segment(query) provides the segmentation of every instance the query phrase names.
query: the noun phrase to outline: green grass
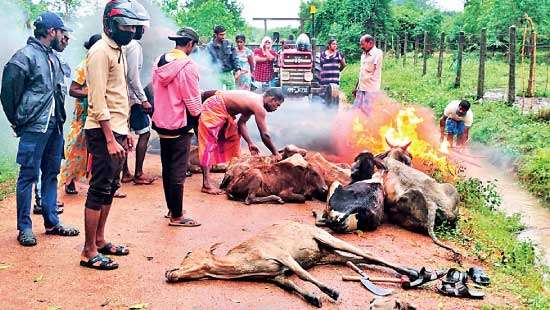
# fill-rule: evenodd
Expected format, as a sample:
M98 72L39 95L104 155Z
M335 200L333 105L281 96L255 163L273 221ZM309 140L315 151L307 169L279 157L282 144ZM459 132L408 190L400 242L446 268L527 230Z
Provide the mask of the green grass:
M512 292L519 296L522 302L531 309L547 309L550 304L550 295L544 289L550 287L550 283L546 280L550 276L548 267L537 265L535 252L532 243L518 240L517 236L524 228L520 221L519 215L508 217L501 211L497 211L496 207L500 204L500 198L496 192L494 184L490 183L483 183L476 179L468 179L457 182L457 188L461 197L461 216L457 228L442 234L451 239L468 247L471 253L492 266L492 285L489 293L504 289Z
M510 107L503 103L486 101L481 104L474 104L474 124L471 131L472 140L492 145L518 158L518 173L526 188L542 200L544 205L550 206L550 157L547 145L550 140L550 121L546 118L535 115L524 115L515 107ZM392 98L402 103L414 103L430 107L440 116L449 101L464 98L474 100L477 90L478 59L474 57L465 57L463 64L463 73L461 81L461 87L457 89L453 87L455 76L451 55L446 55L444 63L441 85L436 77L437 65L436 58L428 59L427 74L422 77L422 67L420 60L415 67L410 56L406 67L402 66L402 59L398 60L390 57L384 60L383 75L383 90ZM506 89L508 76L508 65L500 59L487 61L485 90ZM341 88L349 97L357 81L359 66L356 62L348 66L342 73ZM547 64L539 64L537 71L536 88L538 94L550 96L547 86ZM518 66L516 76L516 88L519 94L522 89L520 66Z
M9 156L1 155L0 153L0 201L4 200L8 196L15 192L15 183L17 175L17 167L15 163L14 159Z

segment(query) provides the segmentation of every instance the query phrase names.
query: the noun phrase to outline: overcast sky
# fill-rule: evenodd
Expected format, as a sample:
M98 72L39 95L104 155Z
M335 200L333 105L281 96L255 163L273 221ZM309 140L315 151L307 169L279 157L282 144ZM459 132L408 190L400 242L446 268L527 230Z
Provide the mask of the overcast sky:
M259 27L263 27L263 21L252 21L252 18L257 17L268 17L293 18L298 17L299 8L301 0L237 0L244 5L243 14L246 20L254 26ZM435 4L444 10L455 11L459 11L463 10L463 0L434 0ZM268 27L284 26L289 24L289 22L278 22L272 21L268 23ZM291 24L296 26L298 23Z

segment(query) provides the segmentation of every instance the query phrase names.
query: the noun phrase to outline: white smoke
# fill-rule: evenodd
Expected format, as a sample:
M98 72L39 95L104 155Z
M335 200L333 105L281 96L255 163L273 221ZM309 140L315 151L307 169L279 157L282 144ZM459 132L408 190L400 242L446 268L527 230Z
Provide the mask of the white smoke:
M0 28L5 30L3 39L2 48L0 48L0 87L3 69L5 65L16 51L24 46L31 32L26 26L27 17L20 7L8 1L0 1ZM13 132L5 115L2 108L0 108L0 139L2 146L0 149L0 158L7 156L12 157L16 153L17 139L13 137Z

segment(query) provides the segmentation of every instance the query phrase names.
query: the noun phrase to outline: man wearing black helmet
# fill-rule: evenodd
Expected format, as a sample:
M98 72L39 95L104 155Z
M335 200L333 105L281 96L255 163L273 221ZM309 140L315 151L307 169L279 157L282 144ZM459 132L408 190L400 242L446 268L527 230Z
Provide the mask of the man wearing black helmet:
M129 134L128 120L130 108L128 98L126 74L126 60L122 47L130 43L134 36L137 26L148 26L149 15L142 5L135 1L127 0L113 0L106 4L103 16L103 30L102 39L93 46L88 53L87 60L87 78L89 106L87 119L85 124L87 148L92 156L91 179L85 206L85 243L80 262L81 266L102 270L110 270L118 268L118 264L111 259L102 255L129 255L128 247L114 245L106 240L104 234L105 225L116 190L120 187L120 174L126 153L132 149L133 142Z
M1 94L0 94L4 111L16 134L20 139L16 162L21 166L17 183L17 229L19 230L18 241L22 246L34 246L38 242L32 231L32 222L30 216L33 183L37 183L41 171L42 213L47 234L67 236L75 236L79 234L78 229L61 223L56 210L57 190L57 182L63 150L63 126L66 116L64 106L64 77L62 63L53 50L63 51L62 41L64 34L69 31L59 16L50 12L45 12L39 16L35 22L34 36L29 38L26 46L16 52L4 68Z

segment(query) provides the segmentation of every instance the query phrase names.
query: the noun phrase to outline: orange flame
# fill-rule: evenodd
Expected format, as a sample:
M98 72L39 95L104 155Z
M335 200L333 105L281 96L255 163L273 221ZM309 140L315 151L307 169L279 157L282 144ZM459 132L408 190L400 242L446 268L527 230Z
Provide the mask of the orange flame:
M445 181L453 181L456 176L456 167L447 159L444 146L439 144L439 129L435 124L433 114L429 109L415 106L402 106L390 101L386 96L380 96L375 99L375 103L369 116L355 109L341 112L337 118L335 129L335 139L337 148L345 160L351 161L356 154L367 149L374 154L382 153L390 148L386 141L395 146L403 146L412 141L407 149L413 156L413 166L418 169L430 175L438 173Z

